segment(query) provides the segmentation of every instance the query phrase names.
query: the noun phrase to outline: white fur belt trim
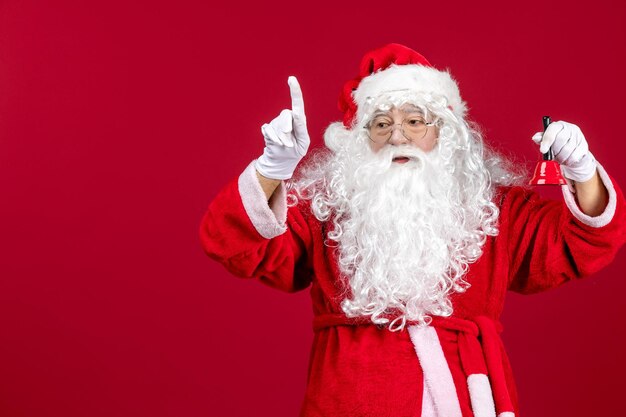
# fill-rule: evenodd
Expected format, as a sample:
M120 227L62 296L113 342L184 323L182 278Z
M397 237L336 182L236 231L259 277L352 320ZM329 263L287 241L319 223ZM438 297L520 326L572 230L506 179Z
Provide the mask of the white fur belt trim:
M467 381L472 407L475 417L496 417L495 406L493 398L493 395L488 377L484 374L472 374L467 377Z

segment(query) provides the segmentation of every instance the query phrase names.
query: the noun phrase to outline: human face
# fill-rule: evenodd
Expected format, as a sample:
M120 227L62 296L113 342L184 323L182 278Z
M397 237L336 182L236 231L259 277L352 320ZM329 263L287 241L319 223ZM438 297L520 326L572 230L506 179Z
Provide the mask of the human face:
M421 109L409 104L405 104L399 107L393 107L388 111L375 113L373 119L382 120L390 124L394 125L390 138L386 141L377 141L369 140L370 149L375 153L387 146L393 146L408 145L417 147L426 152L432 151L436 145L438 137L438 128L435 126L428 127L423 137L412 140L406 137L402 127L403 122L417 117L422 119L431 124L434 120L427 120L424 115ZM408 158L398 158L393 162L402 163L408 162Z

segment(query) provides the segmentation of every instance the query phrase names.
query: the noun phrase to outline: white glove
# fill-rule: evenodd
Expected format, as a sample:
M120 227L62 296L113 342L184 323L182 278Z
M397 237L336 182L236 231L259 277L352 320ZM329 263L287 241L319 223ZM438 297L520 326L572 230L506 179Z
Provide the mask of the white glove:
M268 124L265 124L260 128L265 139L265 148L262 156L257 159L255 166L257 171L263 176L270 179L285 180L291 178L299 161L305 156L311 141L306 127L306 117L304 111L304 105L302 93L299 83L294 76L289 76L288 81L292 103L292 110L284 110Z
M557 121L549 125L545 132L538 132L533 135L532 139L536 144L540 145L540 153L546 153L551 148L553 152L554 158L561 166L563 174L566 178L579 182L584 182L592 178L596 171L597 164L595 158L589 150L588 144L582 132L578 126L564 121Z

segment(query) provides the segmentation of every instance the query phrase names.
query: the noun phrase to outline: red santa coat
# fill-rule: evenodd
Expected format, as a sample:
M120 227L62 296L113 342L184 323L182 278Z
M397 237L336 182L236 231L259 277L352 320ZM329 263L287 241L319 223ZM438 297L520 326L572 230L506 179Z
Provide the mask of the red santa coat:
M301 416L443 416L447 417L494 416L510 417L518 414L517 398L512 373L498 333L501 329L498 320L502 311L507 289L522 293L539 292L594 273L609 263L625 240L626 215L623 196L602 168L597 168L609 194L609 204L602 215L590 218L580 211L572 195L564 188L564 202L541 199L531 190L517 187L499 188L495 201L500 209L499 236L487 238L483 254L470 268L466 280L472 285L465 293L452 295L454 312L451 318L437 318L427 327L408 326L404 331L392 332L363 320L346 319L340 306L345 294L337 264L335 250L323 244L330 224L316 220L306 202L287 209L284 187L277 189L268 205L251 164L238 179L225 187L210 205L202 221L200 233L203 246L208 255L222 264L237 277L255 278L271 287L290 292L310 288L314 314L314 336L306 391Z

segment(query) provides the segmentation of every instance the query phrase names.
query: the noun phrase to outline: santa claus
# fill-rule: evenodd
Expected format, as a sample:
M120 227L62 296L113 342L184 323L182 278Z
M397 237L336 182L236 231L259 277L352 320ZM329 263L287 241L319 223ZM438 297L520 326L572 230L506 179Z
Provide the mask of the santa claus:
M420 54L402 45L391 44L365 54L357 77L347 82L338 100L344 121L331 124L324 135L326 146L299 165L309 146L303 97L297 79L289 78L293 106L261 128L265 141L265 152L219 194L209 207L201 225L201 238L206 252L238 276L255 278L268 285L290 292L310 288L314 311L314 340L302 416L517 416L517 398L512 374L500 337L499 319L507 290L531 294L592 273L609 263L625 239L624 197L592 155L578 126L558 121L533 137L543 153L551 148L570 186L563 186L564 201L545 200L521 184L521 177L511 163L487 147L478 131L466 118L466 106L450 73L436 69Z

